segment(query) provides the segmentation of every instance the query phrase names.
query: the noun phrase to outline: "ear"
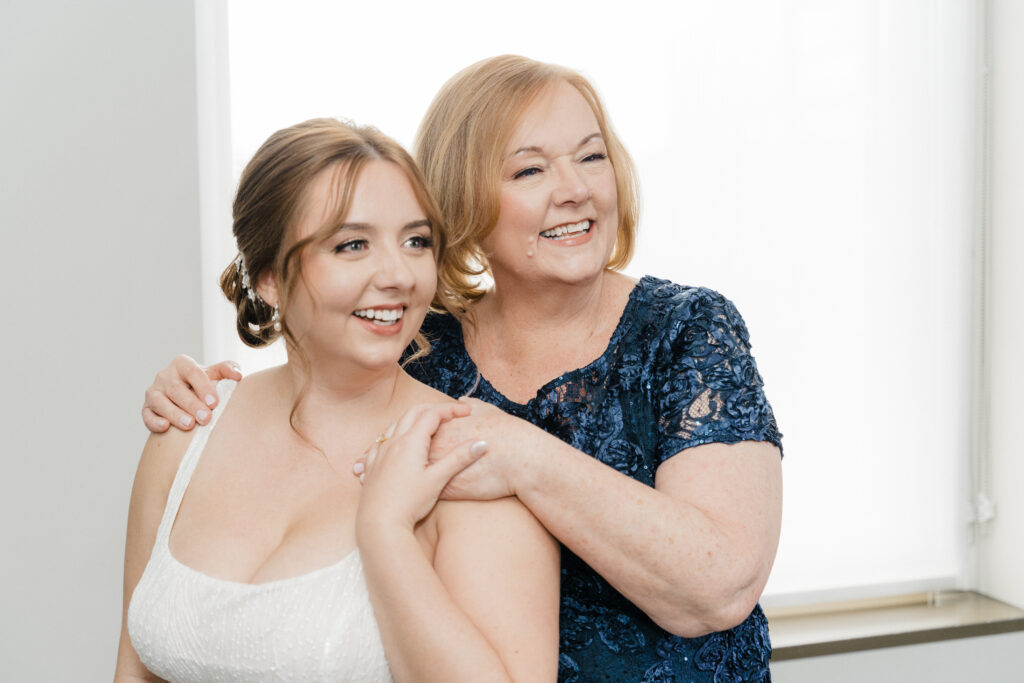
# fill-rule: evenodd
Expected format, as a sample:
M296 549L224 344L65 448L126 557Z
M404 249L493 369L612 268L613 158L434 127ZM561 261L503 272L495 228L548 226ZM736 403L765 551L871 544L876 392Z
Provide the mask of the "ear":
M266 272L260 276L255 288L258 294L269 306L274 307L279 303L279 293L276 278L271 272Z

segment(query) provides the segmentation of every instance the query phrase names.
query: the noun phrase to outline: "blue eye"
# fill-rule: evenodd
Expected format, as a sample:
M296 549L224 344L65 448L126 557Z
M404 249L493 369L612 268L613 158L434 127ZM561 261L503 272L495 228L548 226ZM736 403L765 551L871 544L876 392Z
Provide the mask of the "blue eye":
M536 174L541 172L540 168L534 167L530 167L519 171L513 175L513 179L518 179L524 177L528 177Z
M364 251L367 247L367 241L362 239L356 239L343 242L333 248L334 253L357 252Z
M430 249L433 245L433 240L428 236L420 235L416 235L411 237L406 241L406 245L416 249Z

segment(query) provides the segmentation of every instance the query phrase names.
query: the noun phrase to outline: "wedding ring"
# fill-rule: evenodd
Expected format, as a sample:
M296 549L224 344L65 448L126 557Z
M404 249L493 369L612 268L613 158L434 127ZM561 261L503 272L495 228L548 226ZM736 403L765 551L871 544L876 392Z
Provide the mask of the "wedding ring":
M375 443L379 445L380 444L388 440L388 438L383 432L378 434L375 440Z

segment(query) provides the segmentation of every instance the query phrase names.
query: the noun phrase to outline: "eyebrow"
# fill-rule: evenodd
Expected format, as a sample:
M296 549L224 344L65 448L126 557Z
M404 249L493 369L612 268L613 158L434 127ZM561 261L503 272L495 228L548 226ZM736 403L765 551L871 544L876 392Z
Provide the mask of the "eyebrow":
M352 222L346 222L338 227L336 231L349 230L373 230L374 226L370 223ZM404 224L402 231L423 227L432 228L430 221L427 219L421 219Z
M511 158L524 152L537 153L543 153L543 148L539 146L527 146L517 149L506 158ZM595 138L604 138L600 132L595 132L585 137L578 143L576 148L579 149Z

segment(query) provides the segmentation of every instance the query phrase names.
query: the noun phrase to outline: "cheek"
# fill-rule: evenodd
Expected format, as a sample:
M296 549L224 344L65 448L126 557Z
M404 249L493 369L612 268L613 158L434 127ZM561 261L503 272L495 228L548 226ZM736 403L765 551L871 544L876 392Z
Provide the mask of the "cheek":
M503 201L498 221L492 231L482 243L485 252L499 258L512 252L519 252L525 237L536 232L532 227L535 222L529 212L520 204Z
M507 191L501 195L499 205L499 215L497 223L489 238L496 241L513 237L518 233L525 231L532 231L540 225L545 215L546 205L536 197L537 193L523 190L519 192Z
M414 269L416 276L418 289L429 299L432 299L437 286L438 276L436 262L431 257L423 257Z
M614 174L609 173L607 177L603 179L599 186L598 190L606 211L612 211L617 213L617 197L618 191Z
M303 337L311 325L315 312L315 304L308 291L301 283L297 282L289 297L285 311L285 317L292 332L298 337Z

